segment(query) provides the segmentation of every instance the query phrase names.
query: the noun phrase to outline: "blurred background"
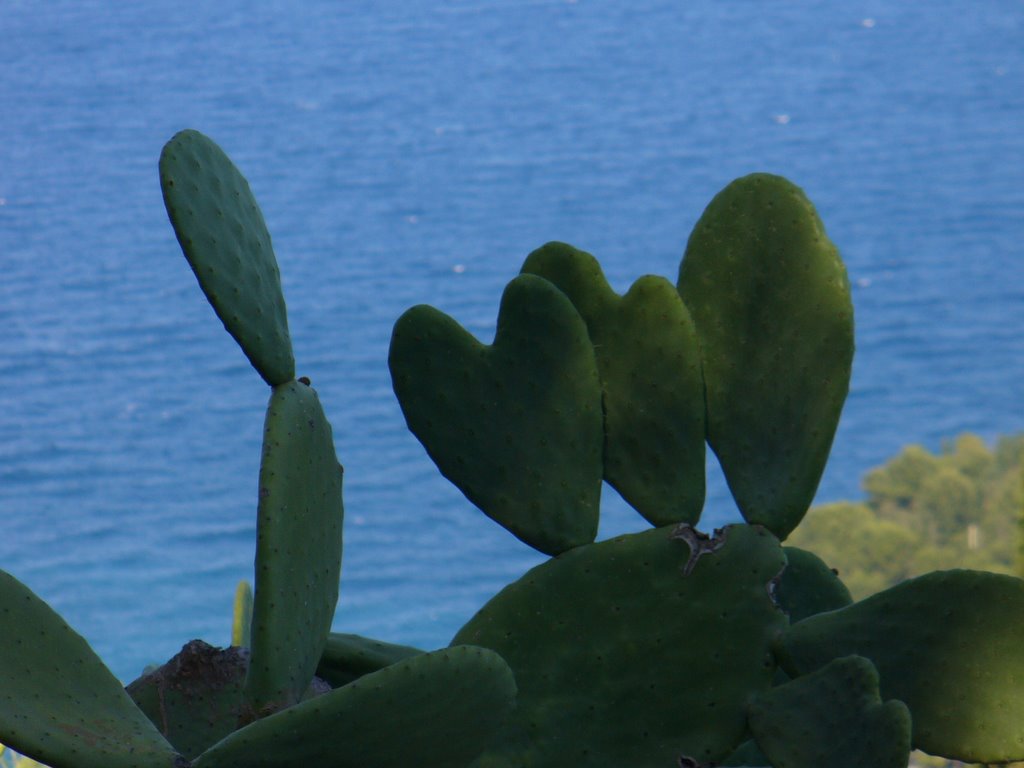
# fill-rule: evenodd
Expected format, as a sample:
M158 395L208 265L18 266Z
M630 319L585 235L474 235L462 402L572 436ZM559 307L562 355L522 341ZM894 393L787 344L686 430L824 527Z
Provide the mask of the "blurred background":
M1024 5L997 0L750 3L746 0L465 2L106 2L5 0L0 21L0 564L50 602L126 682L195 636L226 646L235 583L252 576L257 476L266 388L202 298L164 214L155 166L163 143L181 128L196 128L216 140L248 177L272 232L284 283L299 373L311 378L330 417L345 475L345 562L335 629L428 648L443 645L486 599L541 558L479 513L437 471L405 428L385 363L392 324L413 303L433 303L489 343L502 290L530 251L550 240L565 240L596 255L617 291L648 272L674 280L690 229L714 194L734 178L756 170L784 174L806 190L847 262L855 303L858 347L851 391L817 501L864 503L863 477L911 444L936 457L960 433L974 433L983 452L1024 426ZM704 528L739 517L710 454ZM601 537L642 527L644 523L606 487ZM880 507L902 493L879 477L867 499Z

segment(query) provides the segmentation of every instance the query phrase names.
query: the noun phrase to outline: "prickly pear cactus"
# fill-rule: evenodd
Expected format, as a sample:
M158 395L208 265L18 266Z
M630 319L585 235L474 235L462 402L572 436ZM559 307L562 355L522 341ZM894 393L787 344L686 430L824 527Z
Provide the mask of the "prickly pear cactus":
M622 298L611 289L596 258L565 243L550 243L528 255L521 271L546 278L568 296L586 323L595 352L603 395L605 441L604 456L604 478L642 515L655 526L684 522L696 525L703 508L705 489L705 422L704 389L698 341L694 325L675 288L666 279L649 275L638 279Z
M692 232L679 270L678 289L694 320L700 341L707 402L708 442L716 454L739 509L747 521L765 525L783 540L807 512L822 474L849 385L853 352L853 310L845 268L815 211L801 190L784 178L757 173L732 182L712 200Z
M297 381L278 269L261 213L244 178L215 143L195 131L182 131L165 146L159 166L165 205L184 253L217 314L271 388L260 477L255 595L239 591L232 647L223 652L198 644L129 687L136 704L79 636L25 586L0 571L0 741L58 768L285 768L306 763L331 768L523 768L757 765L791 768L831 765L905 767L910 745L952 758L993 763L1024 758L1023 654L1024 580L964 571L929 574L853 605L839 578L811 553L779 544L802 518L817 487L848 386L853 347L852 312L845 269L802 191L781 178L759 173L733 182L709 204L690 239L675 288L661 278L643 277L621 298L612 291L593 257L564 244L550 244L532 254L503 296L494 344L483 345L441 312L421 305L402 315L392 337L388 364L406 421L440 468L475 504L525 542L554 557L499 593L458 633L452 647L430 653L349 635L330 635L341 561L341 475L328 422L307 379ZM594 544L603 476L653 524L696 520L703 500L702 439L707 436L748 525L729 526L709 538L684 522ZM319 668L338 686L329 692L311 680Z
M720 760L735 749L746 734L746 702L753 693L769 688L775 669L770 650L773 637L787 624L784 614L775 606L770 589L786 561L776 538L759 526L728 526L711 539L688 526L653 529L572 550L537 567L496 595L452 640L492 648L510 663L520 689L517 709L500 736L476 764L480 768L590 766L674 766L684 757L703 763Z
M494 343L489 346L479 342L450 317L429 306L420 305L405 312L395 325L388 357L393 386L410 430L420 440L439 469L482 511L526 543L550 555L593 541L597 531L602 472L603 425L600 387L594 353L585 324L567 297L549 282L533 275L520 275L507 286L501 301Z
M236 340L252 364L269 385L276 386L294 379L295 367L278 267L264 219L246 180L219 146L198 131L186 130L178 133L164 146L159 163L161 187L167 211L180 245L203 291L228 331Z

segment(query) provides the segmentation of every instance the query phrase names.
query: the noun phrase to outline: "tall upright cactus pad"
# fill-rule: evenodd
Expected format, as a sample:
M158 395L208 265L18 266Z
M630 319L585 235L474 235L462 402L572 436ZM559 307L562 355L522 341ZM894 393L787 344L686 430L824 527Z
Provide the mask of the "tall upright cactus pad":
M683 756L702 764L723 759L746 737L746 702L751 694L769 688L775 669L770 650L772 637L788 623L771 598L770 587L785 561L777 539L759 526L736 525L707 538L688 526L652 529L572 550L535 568L491 599L452 641L493 648L510 664L520 688L517 709L503 732L476 765L485 768L679 765Z
M297 703L310 682L323 651L331 625L338 596L342 549L342 470L336 458L331 429L314 390L304 382L294 381L273 389L267 411L260 474L250 668L246 685L247 695L257 716Z
M880 697L878 673L869 660L855 655L834 660L819 670L754 696L749 711L750 727L758 745L774 766L784 768L906 768L911 750L911 716L905 704L894 699L883 703Z
M45 602L12 576L0 570L0 742L55 768L177 768L183 759L136 706L120 684L80 635L73 631Z
M603 434L600 387L595 360L585 323L566 296L545 279L532 275L520 275L508 284L502 298L494 341L490 346L481 343L448 316L425 304L411 308L398 319L391 339L389 364L395 391L410 430L419 439L436 465L476 506L523 541L550 555L593 541L597 532L601 486Z
M705 493L705 410L699 346L692 320L676 289L665 279L649 275L638 279L622 298L609 285L597 260L590 254L558 242L548 244L528 255L521 271L547 278L570 298L585 321L594 347L602 386L605 417L604 478L655 527L682 522L696 524L702 511Z
M218 743L195 761L194 768L289 768L306 764L329 768L405 768L422 765L434 768L464 768L482 751L501 726L514 705L516 688L512 673L500 656L481 648L457 647L411 657L368 675L355 682L251 724Z
M707 402L708 441L720 461L727 482L746 521L765 525L783 540L807 512L823 471L849 385L853 352L853 310L845 268L813 208L800 189L781 177L756 173L734 181L713 199L695 226L679 270L678 289L692 315L701 343Z
M997 763L1024 759L1024 696L1020 695L1024 671L1024 581L1014 577L974 571L954 570L928 574L905 582L842 609L813 616L793 625L781 638L777 651L781 666L793 676L819 669L834 658L854 654L871 659L880 674L882 697L903 700L913 716L913 746L931 754L967 762Z
M228 331L237 341L252 364L269 385L276 386L294 379L295 367L278 267L264 219L246 180L225 153L211 140L195 130L184 130L175 135L164 147L159 162L160 178L165 206L180 245L204 293Z

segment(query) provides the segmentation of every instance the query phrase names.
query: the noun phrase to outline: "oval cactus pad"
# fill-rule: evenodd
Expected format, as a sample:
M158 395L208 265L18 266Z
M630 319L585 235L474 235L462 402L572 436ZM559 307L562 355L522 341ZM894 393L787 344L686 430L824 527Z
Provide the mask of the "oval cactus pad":
M605 418L604 477L626 501L655 526L684 522L696 524L702 511L705 493L705 409L699 345L693 322L675 287L661 277L645 276L636 281L622 298L611 289L596 258L565 243L548 243L529 255L521 271L547 278L570 298L586 323L595 352L602 387Z
M492 768L704 765L722 760L746 738L746 704L752 693L769 688L776 669L770 651L773 638L788 622L771 597L771 587L785 561L778 540L760 526L731 525L710 538L685 525L653 529L575 549L536 567L492 598L452 641L495 649L511 666L519 689L518 706L502 733L478 764Z
M516 688L510 669L497 654L480 648L458 647L413 656L243 728L212 747L195 761L195 768L289 768L306 765L328 768L407 768L418 765L433 768L466 768L492 739L514 705Z
M81 636L72 630L44 601L7 573L0 572L0 741L25 755L57 768L175 768L183 759L142 712Z
M265 381L273 387L294 379L294 361L278 267L264 219L246 180L225 153L211 140L195 130L185 130L175 135L164 147L159 161L160 179L166 209L180 245L204 293L224 325Z
M777 651L781 666L791 675L804 674L823 667L835 658L853 654L869 658L879 672L883 697L898 699L909 707L913 720L913 746L930 754L971 763L997 763L1024 760L1024 698L1020 693L1024 670L1024 581L1015 577L977 571L957 570L933 572L904 582L844 608L812 616L793 625L782 637Z
M852 304L845 268L810 202L799 188L778 175L754 174L733 182L713 199L693 229L679 270L678 289L693 317L701 343L706 392L709 443L716 454L739 509L747 521L763 524L783 540L800 521L811 503L825 465L849 385L854 345Z
M408 310L396 323L388 356L393 386L410 430L421 442L441 472L484 512L527 544L550 555L593 541L597 531L602 472L602 428L601 395L594 354L584 322L567 297L549 282L535 275L521 275L509 283L502 298L493 346L482 344L450 317L424 304Z
M296 381L274 388L267 410L259 485L257 541L251 639L251 661L245 690L256 714L265 714L298 702L309 685L326 644L338 597L342 551L342 470L336 458L331 428L314 390L305 383Z

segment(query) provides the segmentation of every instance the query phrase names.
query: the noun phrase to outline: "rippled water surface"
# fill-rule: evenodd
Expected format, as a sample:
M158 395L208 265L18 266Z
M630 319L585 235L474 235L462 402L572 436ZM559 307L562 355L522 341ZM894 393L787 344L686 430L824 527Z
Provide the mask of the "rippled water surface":
M856 304L858 348L852 390L818 500L857 497L861 475L911 441L937 449L942 439L969 430L988 437L1024 429L1024 9L1018 2L784 2L763 6L739 0L600 2L237 2L11 2L0 13L0 381L0 566L21 578L65 615L125 680L195 637L226 644L234 584L251 576L259 444L267 391L201 297L163 213L155 166L162 143L182 127L198 128L219 142L247 175L264 210L281 264L300 374L311 376L334 426L337 450L346 468L346 556L336 628L427 647L442 645L487 597L539 558L482 516L436 470L407 430L391 391L385 358L392 322L411 304L431 302L489 342L501 291L529 251L549 240L566 240L597 255L618 291L646 272L674 278L690 228L714 193L735 177L758 169L787 175L807 190L848 263ZM638 519L606 488L602 535L638 528ZM722 482L714 475L705 520L716 525L737 516Z

